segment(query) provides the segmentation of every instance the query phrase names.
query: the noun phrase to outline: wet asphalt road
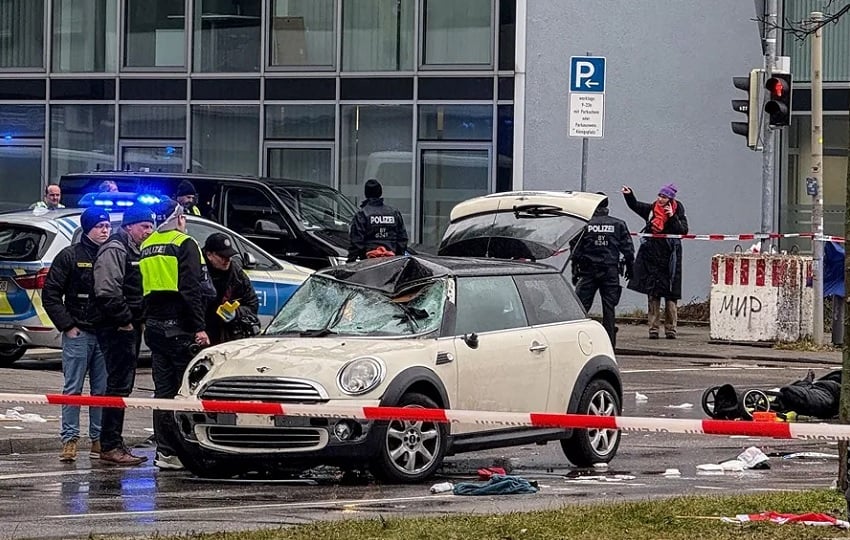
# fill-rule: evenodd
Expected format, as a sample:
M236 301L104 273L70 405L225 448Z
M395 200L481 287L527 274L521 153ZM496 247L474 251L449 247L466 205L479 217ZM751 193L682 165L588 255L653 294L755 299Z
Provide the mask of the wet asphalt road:
M557 444L518 447L450 457L440 476L423 485L394 486L365 481L341 481L334 469L317 470L309 480L203 481L186 472L159 472L151 465L134 468L114 468L83 456L73 465L60 464L54 454L13 455L0 457L0 521L5 538L72 538L100 534L128 536L277 527L330 519L498 512L533 510L592 501L633 500L696 493L733 493L830 487L836 477L838 462L834 459L784 459L776 454L809 451L837 454L836 445L738 437L626 433L617 457L607 469L578 470L568 467ZM620 357L625 387L624 415L703 419L700 398L705 387L729 382L741 387L773 388L803 377L811 366L818 376L828 372L827 366L795 364L755 365L750 363L724 364L671 359ZM478 467L508 463L514 473L538 482L542 491L531 496L462 497L429 494L428 488L435 482L472 480ZM744 449L755 444L770 456L771 469L719 474L697 472L696 465L733 459ZM648 396L646 403L635 402L635 391ZM680 476L663 476L664 470L678 468ZM668 408L690 402L694 408ZM151 447L140 451L152 458Z

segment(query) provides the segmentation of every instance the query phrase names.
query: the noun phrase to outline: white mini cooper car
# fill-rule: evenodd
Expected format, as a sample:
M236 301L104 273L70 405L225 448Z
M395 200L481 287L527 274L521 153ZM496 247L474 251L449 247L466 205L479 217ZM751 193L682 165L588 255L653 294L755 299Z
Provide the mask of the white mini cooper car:
M562 273L569 259L570 240L581 234L602 196L584 193L518 193L492 195L467 201L455 207L438 256L411 256L369 260L317 271L298 289L261 336L221 345L202 351L187 368L179 397L219 400L262 401L339 406L394 406L494 411L572 413L620 415L623 390L612 347L602 326L588 318ZM382 422L219 413L177 412L175 437L180 459L198 476L229 476L250 471L288 469L325 463L350 468L368 466L377 477L390 481L417 482L432 476L447 454L489 448L559 440L567 459L578 467L612 460L620 442L618 431L488 427L405 421Z

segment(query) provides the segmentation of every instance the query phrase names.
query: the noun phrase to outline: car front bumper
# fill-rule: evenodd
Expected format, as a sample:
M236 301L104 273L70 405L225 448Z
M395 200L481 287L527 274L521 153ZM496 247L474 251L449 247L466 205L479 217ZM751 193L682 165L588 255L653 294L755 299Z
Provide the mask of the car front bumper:
M242 462L249 460L257 463L267 461L268 467L274 467L277 462L282 461L291 466L322 464L337 465L368 462L376 454L379 442L373 421L323 417L278 416L226 413L178 411L174 413L181 443L188 452L201 455L208 459ZM354 403L347 401L336 401L338 405L351 407ZM378 402L370 402L368 406L377 406Z

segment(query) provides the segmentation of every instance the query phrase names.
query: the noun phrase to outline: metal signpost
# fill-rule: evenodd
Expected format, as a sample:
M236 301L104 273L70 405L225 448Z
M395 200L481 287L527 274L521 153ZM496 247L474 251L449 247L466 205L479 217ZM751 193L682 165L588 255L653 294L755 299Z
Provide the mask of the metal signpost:
M569 137L582 137L581 186L581 191L587 191L588 138L603 138L604 116L604 102L606 74L606 57L595 57L589 56L571 56L570 61L570 84Z

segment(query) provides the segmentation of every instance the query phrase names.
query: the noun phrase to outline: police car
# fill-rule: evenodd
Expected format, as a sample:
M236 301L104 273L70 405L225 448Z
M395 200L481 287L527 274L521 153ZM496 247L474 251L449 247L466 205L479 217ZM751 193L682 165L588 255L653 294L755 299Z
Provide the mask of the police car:
M65 247L80 240L81 232L79 221L83 208L48 210L41 209L20 211L0 214L0 366L8 366L23 356L27 348L61 348L61 336L47 315L42 305L41 292L52 260ZM265 326L313 270L278 260L242 236L212 221L188 215L188 232L202 246L208 236L219 231L230 237L258 295L260 321ZM137 199L149 203L155 202L147 196L131 197L126 194L90 196L84 203L95 204L109 210L114 230L121 225L121 211Z

